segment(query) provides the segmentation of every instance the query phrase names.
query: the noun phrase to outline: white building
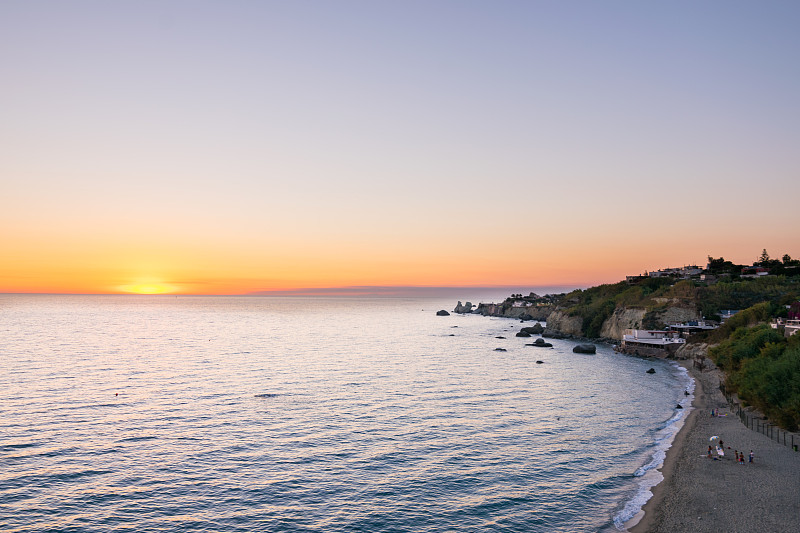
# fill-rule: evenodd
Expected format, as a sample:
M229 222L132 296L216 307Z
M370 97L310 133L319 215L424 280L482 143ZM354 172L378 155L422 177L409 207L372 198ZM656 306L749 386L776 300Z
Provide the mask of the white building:
M667 330L649 330L627 329L624 332L621 347L622 352L637 355L660 355L662 356L674 353L680 346L684 345L686 341L680 336L680 332Z
M771 327L778 330L783 332L786 337L792 336L800 331L800 320L794 319L788 319L778 318L771 322Z

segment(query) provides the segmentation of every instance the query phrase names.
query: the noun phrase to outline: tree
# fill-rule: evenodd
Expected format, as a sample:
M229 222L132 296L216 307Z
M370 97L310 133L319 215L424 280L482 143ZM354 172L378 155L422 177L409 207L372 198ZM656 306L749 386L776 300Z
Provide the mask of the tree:
M788 254L784 254L782 258L782 261L784 265L785 265L789 264L792 260L791 256Z
M708 255L708 262L707 269L709 273L716 274L725 273L738 274L744 266L738 265L726 260L722 257L716 259Z
M763 249L760 257L758 261L760 263L765 263L769 261L770 257L766 249Z

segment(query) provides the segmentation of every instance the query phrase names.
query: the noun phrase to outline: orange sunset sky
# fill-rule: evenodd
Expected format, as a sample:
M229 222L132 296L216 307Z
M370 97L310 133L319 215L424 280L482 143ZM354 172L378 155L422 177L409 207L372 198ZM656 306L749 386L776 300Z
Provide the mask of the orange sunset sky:
M772 256L800 256L797 187L800 158L800 32L800 4L736 2L603 3L599 2L169 2L115 3L9 1L0 4L0 108L0 292L235 294L314 287L379 286L587 286L662 267L704 264L708 255L751 264L765 247Z

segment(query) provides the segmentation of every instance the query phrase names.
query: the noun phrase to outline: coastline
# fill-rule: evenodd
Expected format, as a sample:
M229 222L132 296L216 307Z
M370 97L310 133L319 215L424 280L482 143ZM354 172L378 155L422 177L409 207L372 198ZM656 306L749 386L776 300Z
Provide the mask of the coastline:
M676 435L671 445L667 450L662 467L658 469L663 477L662 481L650 489L653 496L644 504L640 512L631 519L626 525L626 530L631 533L644 533L651 530L656 522L655 513L663 500L664 492L672 480L679 449L684 449L687 434L691 432L696 422L696 418L705 409L706 399L705 385L691 366L684 361L677 363L687 370L695 383L693 395L692 408L682 426Z
M638 514L625 525L630 533L672 533L685 531L704 532L747 532L768 529L777 531L800 530L800 516L796 511L800 495L800 454L748 428L733 414L719 388L720 372L695 370L687 360L680 363L695 381L693 408L667 452L660 471L664 479L650 490L653 494ZM707 450L711 435L719 435L725 443L725 457L719 460L708 459ZM755 455L755 463L738 464L733 458L734 450L743 451L746 457L752 449ZM719 410L720 417L710 417L711 409Z

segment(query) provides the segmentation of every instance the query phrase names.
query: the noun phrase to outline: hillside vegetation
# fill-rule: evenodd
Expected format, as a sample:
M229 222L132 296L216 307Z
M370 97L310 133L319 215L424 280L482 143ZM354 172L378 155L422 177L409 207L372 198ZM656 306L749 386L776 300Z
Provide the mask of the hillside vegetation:
M728 391L736 392L745 403L754 406L779 425L791 430L800 428L800 333L787 338L768 324L773 318L787 316L787 306L800 300L800 277L779 275L747 279L725 279L710 285L694 280L677 281L667 278L654 278L596 286L585 290L577 290L563 296L558 303L559 308L571 316L581 318L584 336L598 338L604 322L619 308L637 308L646 310L642 324L642 328L659 328L665 325L659 321L667 307L674 306L696 309L699 316L718 321L721 310L742 310L727 320L719 329L693 336L689 342L703 342L713 345L708 355L725 372Z
M682 307L695 309L699 316L712 320L719 320L721 310L744 309L761 302L772 302L779 305L787 305L797 300L797 295L800 291L800 277L765 276L760 278L737 280L723 280L711 285L693 280L676 281L671 278L647 278L636 281L602 285L583 290L579 289L565 295L559 302L559 307L571 316L578 316L582 319L584 337L597 338L604 323L618 307L646 309L645 317L641 326L648 329L659 328L666 325L660 319L662 313L669 307Z
M795 431L800 425L800 335L785 336L765 322L778 315L785 314L785 306L767 302L763 302L737 314L716 331L711 340L720 340L719 344L710 349L709 355L726 374L726 388L737 393L744 402L755 407L784 428Z

